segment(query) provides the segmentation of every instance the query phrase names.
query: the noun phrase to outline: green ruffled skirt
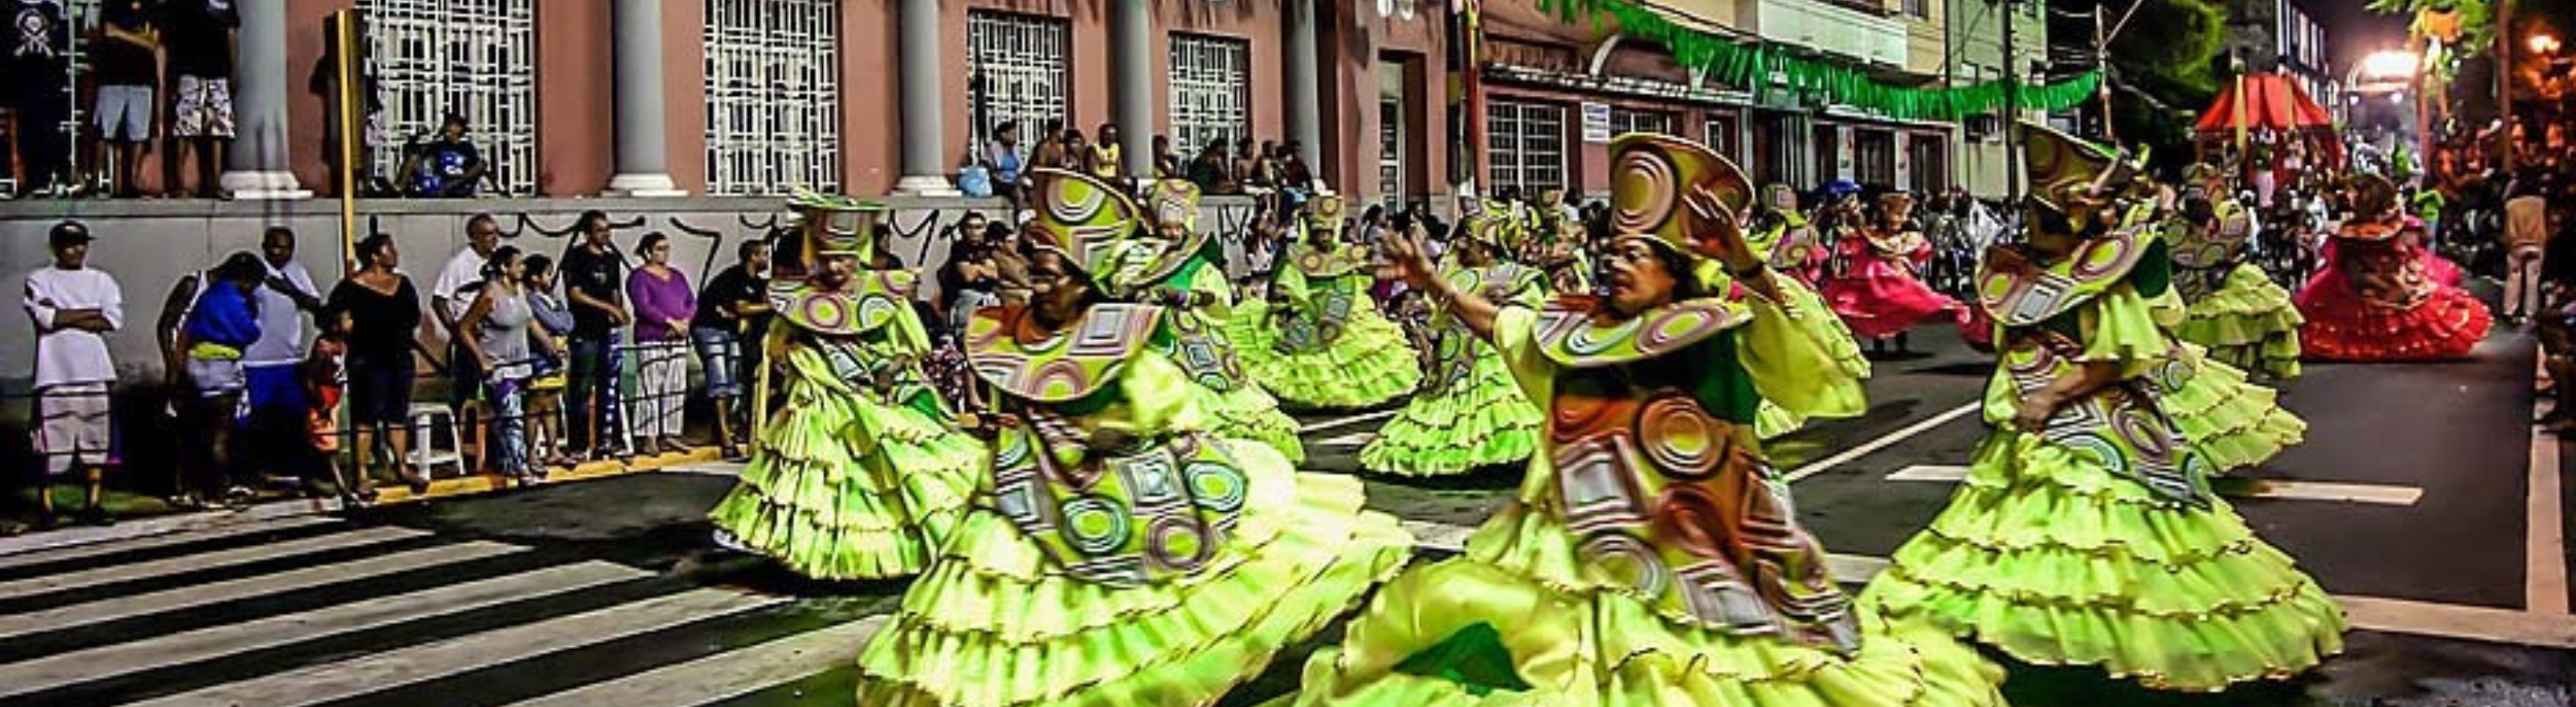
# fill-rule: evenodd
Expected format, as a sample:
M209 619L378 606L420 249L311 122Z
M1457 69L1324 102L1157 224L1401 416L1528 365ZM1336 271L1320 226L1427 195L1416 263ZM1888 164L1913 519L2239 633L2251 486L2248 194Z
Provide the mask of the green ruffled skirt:
M2284 554L2260 540L2222 499L2205 510L2166 504L2139 485L2035 436L1999 429L1981 445L1966 482L1932 524L1896 552L1890 568L1872 582L1860 602L1886 616L1922 617L2030 663L2053 665L2100 664L2116 677L2132 677L2157 690L2218 691L2237 681L2290 677L2342 651L2345 619L2336 603Z
M1207 394L1203 399L1206 408L1215 418L1211 432L1219 438L1247 440L1264 443L1279 452L1293 465L1302 464L1305 459L1298 423L1280 410L1278 401L1261 387L1249 381L1238 381L1233 390L1221 393L1202 387Z
M990 454L979 439L950 429L917 408L882 405L807 384L790 389L789 403L766 424L735 489L709 514L713 523L742 543L806 577L831 580L878 579L922 574L969 507Z
M2299 329L2305 323L2287 290L2267 278L2257 266L2242 263L2229 273L2219 290L2188 304L2186 318L2174 329L2177 338L2208 348L2209 357L2247 371L2255 371L2281 379L2295 378L2301 373Z
M1364 300L1353 309L1342 335L1330 345L1306 352L1278 351L1276 331L1256 331L1248 338L1236 338L1238 355L1247 373L1289 408L1309 410L1345 410L1379 406L1414 391L1421 381L1420 359L1400 329ZM1229 324L1229 335L1242 328L1269 330L1267 304L1248 306L1237 311Z
M1772 638L1713 630L1661 614L1623 589L1600 587L1583 577L1572 541L1558 522L1514 504L1479 530L1464 556L1407 572L1382 590L1360 617L1351 621L1341 647L1317 652L1306 665L1298 705L1440 706L1711 705L1777 707L1904 706L1929 707L2000 707L2005 704L1996 687L2004 673L1969 647L1928 623L1896 621L1864 611L1856 615L1863 639L1854 655Z
M1469 374L1442 391L1417 395L1378 431L1377 436L1360 452L1360 463L1368 470L1409 476L1454 475L1484 467L1522 462L1537 450L1544 416L1518 386L1497 354L1477 343L1477 358Z
M1757 408L1755 424L1756 434L1759 439L1767 441L1796 432L1803 427L1807 421L1806 417L1779 406L1766 399L1761 402Z
M2257 467L2286 448L2303 442L2308 424L2278 403L2275 390L2250 382L2243 370L2206 358L2187 345L2181 353L2196 371L2179 391L2167 391L2161 400L2180 433L2200 450L2217 473Z
M1205 569L1158 584L1121 588L1067 577L1000 512L981 508L968 515L934 568L909 589L896 616L862 650L856 704L874 707L1055 705L1068 706L1210 705L1236 685L1257 675L1280 649L1316 633L1402 567L1413 540L1391 516L1361 510L1363 490L1354 478L1298 473L1264 444L1227 442L1249 481L1248 498L1233 534Z

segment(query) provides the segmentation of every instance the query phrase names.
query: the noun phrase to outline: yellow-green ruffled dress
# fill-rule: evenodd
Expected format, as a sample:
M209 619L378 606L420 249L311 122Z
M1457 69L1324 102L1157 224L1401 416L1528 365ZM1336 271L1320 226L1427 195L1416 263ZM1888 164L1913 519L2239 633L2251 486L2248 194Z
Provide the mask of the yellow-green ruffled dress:
M1433 360L1424 385L1393 418L1383 425L1358 457L1364 469L1411 476L1459 474L1489 466L1522 462L1538 448L1543 416L1518 387L1498 354L1445 310L1433 314ZM1482 293L1496 303L1537 307L1542 297L1541 273L1509 262L1482 267L1452 266L1443 275L1457 291Z
M785 400L761 429L737 486L710 514L716 526L744 546L768 556L803 576L832 580L877 579L921 574L965 513L988 454L982 442L949 426L950 412L917 364L930 347L925 331L907 302L914 280L910 272L861 272L848 292L825 292L808 287L772 295L778 313L766 337L780 371L769 387Z
M2305 321L2287 290L2271 280L2259 267L2242 259L2248 220L2231 201L2220 205L2216 230L2195 229L2175 218L2174 256L2176 289L2188 305L2185 318L2175 330L2178 339L2206 348L2209 358L2236 368L2286 380L2299 376L2301 351L2298 331Z
M2000 670L1940 629L1856 610L1826 575L1824 550L1797 524L1785 481L1765 463L1749 426L1757 399L1769 397L1796 411L1852 411L1863 405L1859 388L1801 329L1834 317L1813 294L1780 276L1789 304L1713 298L1674 303L1612 327L1591 322L1592 300L1565 298L1543 310L1507 307L1496 320L1496 345L1521 386L1549 410L1548 442L1533 460L1516 498L1468 538L1463 556L1407 571L1349 624L1342 646L1315 654L1306 665L1299 705L1487 705L2000 706Z
M985 488L932 570L913 584L893 618L862 651L856 704L880 707L1207 705L1260 671L1279 650L1324 628L1405 563L1412 540L1392 517L1362 510L1362 486L1352 478L1298 473L1269 445L1208 435L1203 401L1182 371L1148 344L1160 316L1151 306L1094 305L1071 332L1045 336L1022 324L1020 309L990 309L976 319L966 337L980 379L993 388L1001 426Z
M1814 232L1800 215L1790 214L1780 222L1745 233L1747 245L1769 262L1775 273L1796 279L1802 287L1812 288L1821 278L1821 269L1829 254L1813 242ZM1827 322L1805 323L1800 332L1814 336L1816 345L1826 348L1848 377L1866 380L1871 374L1871 365L1860 348L1858 338L1838 316ZM1758 438L1768 441L1796 432L1806 424L1809 418L1765 399L1757 409L1755 427ZM1704 267L1702 277L1714 282L1722 276L1721 270ZM1730 295L1741 299L1750 293L1738 286Z
M1884 615L1926 618L2025 661L2041 664L2090 664L2158 689L2211 691L2239 681L2292 676L2341 651L2345 620L2335 602L2281 552L2260 540L2206 482L2209 464L2170 421L2166 394L2189 369L2152 315L2150 300L2166 285L2151 236L2125 231L2099 240L2054 269L2019 269L1990 254L1979 278L1981 300L2001 326L1999 365L1986 394L1983 413L1993 430L1976 451L1969 477L1934 523L1894 553L1891 567L1873 580L1860 602ZM2121 382L2059 408L2040 433L2024 432L2010 423L2022 394L2068 373L2080 362L2116 363L2124 373Z
M2173 358L2183 365L2174 369L2170 388L2165 392L2164 411L2178 430L2204 454L2211 474L2225 474L2259 466L2287 448L2303 442L2308 424L2279 403L2277 390L2252 382L2246 372L2182 335L2193 327L2200 303L2188 298L2196 272L2186 264L2210 261L2210 245L2185 234L2180 238L2164 237L2181 232L2182 219L2172 219L2163 232L2138 231L2159 237L2149 249L2168 252L2171 271L2141 273L2171 284L2154 286L2157 295L2147 298L2154 321L2178 341ZM2296 375L2295 356L2284 370ZM2165 248L2164 243L2181 243L2179 247ZM2295 327L2289 333L2295 350ZM2295 319L2293 307L2286 312Z
M1189 258L1158 287L1169 291L1203 295L1210 303L1199 307L1165 307L1163 327L1155 336L1155 349L1180 366L1187 377L1208 394L1204 409L1212 419L1212 432L1222 438L1254 440L1270 445L1295 465L1305 460L1298 423L1281 411L1277 399L1251 380L1240 361L1239 349L1228 337L1234 302L1233 291L1222 269L1212 257L1196 256Z
M1303 239L1292 245L1272 287L1285 301L1285 311L1274 311L1267 303L1241 307L1231 332L1238 332L1238 354L1252 377L1290 409L1341 410L1376 407L1416 390L1422 378L1418 356L1400 328L1379 313L1367 289L1373 282L1367 248L1358 244L1320 248Z

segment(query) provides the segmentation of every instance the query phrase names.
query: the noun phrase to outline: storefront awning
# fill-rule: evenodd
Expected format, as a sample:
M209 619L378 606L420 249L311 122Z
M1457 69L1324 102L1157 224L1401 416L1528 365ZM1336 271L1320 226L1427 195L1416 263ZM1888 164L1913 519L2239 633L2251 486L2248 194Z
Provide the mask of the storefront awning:
M2242 129L2286 131L2300 129L2327 129L2333 126L2331 115L2314 101L2296 84L2282 74L2246 74L2226 87L2198 121L2197 129L2204 132L2222 132Z

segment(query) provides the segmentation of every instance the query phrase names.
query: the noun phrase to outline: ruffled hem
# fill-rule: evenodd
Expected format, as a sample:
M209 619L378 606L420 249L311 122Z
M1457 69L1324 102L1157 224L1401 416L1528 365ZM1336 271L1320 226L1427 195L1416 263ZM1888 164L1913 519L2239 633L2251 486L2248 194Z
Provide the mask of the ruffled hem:
M1207 412L1212 413L1215 423L1211 432L1220 438L1255 441L1265 444L1277 451L1293 465L1302 464L1306 456L1297 422L1280 410L1277 400L1261 388L1247 381L1239 382L1234 390L1222 393L1209 390Z
M831 580L892 578L921 573L968 509L988 454L979 440L943 429L916 410L858 402L822 403L787 410L769 427L733 491L709 514L712 521L746 546L805 576ZM866 429L879 430L870 449L849 441Z
M1543 416L1508 380L1481 382L1462 394L1413 397L1402 411L1380 428L1376 437L1360 452L1360 463L1370 471L1412 476L1459 474L1486 467L1524 461L1537 451Z
M2398 310L2379 307L2360 300L2345 288L2328 284L2312 284L2299 300L2299 308L2306 321L2300 331L2303 354L2307 359L2356 362L2445 360L2466 357L2485 336L2493 322L2487 307L2464 290L2447 287L2437 289L2427 300L2412 309Z
M1264 445L1229 441L1253 486L1238 533L1217 551L1219 557L1199 572L1157 584L1119 588L1065 577L1007 520L986 509L971 514L936 566L905 595L902 611L861 652L859 705L1206 705L1258 673L1278 649L1313 634L1402 567L1412 540L1389 516L1360 510L1364 492L1352 478L1295 473Z
M1806 424L1806 417L1781 407L1765 399L1757 407L1755 426L1757 439L1768 441L1796 432Z
M1887 275L1878 277L1832 279L1825 283L1821 295L1852 333L1861 338L1877 339L1893 336L1930 319L1933 315L1959 308L1957 302L1932 290L1913 278L1900 275Z
M1420 383L1422 374L1416 353L1393 324L1370 312L1354 312L1344 335L1330 346L1312 352L1290 353L1273 350L1266 356L1243 361L1247 370L1287 407L1312 410L1369 408L1389 402L1414 390Z
M1825 707L1839 705L1974 707L2001 706L2001 670L1935 627L1859 613L1860 648L1850 655L1764 636L1746 636L1665 622L1624 594L1561 590L1471 558L1458 558L1406 573L1381 591L1361 617L1350 623L1343 646L1310 656L1296 704L1304 706L1523 705L1756 705L1764 707Z
M2277 403L2277 392L2249 382L2245 374L2232 366L2205 358L2194 361L2195 372L2179 391L2168 391L2162 402L2182 435L2199 449L2215 471L2224 472L2259 466L2286 448L2302 443L2308 424Z
M1860 602L1890 616L1921 617L2036 664L2101 664L2117 677L2133 677L2156 689L2215 691L2239 681L2292 676L2341 651L2345 623L2338 606L2283 554L2260 541L2222 500L2205 509L2144 502L2106 484L2137 486L2034 438L2004 430L1981 447L1970 478L1931 527L1898 550L1889 570L1874 579Z

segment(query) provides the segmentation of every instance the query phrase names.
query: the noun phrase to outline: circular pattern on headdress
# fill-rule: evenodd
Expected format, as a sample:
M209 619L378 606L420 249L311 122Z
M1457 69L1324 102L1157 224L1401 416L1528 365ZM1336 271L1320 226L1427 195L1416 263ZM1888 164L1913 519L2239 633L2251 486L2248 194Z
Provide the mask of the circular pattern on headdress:
M1656 503L1656 509L1652 523L1655 534L1692 555L1713 558L1725 557L1728 542L1725 506L1708 488L1692 484L1675 484L1664 488Z
M878 295L860 297L857 303L857 324L864 329L874 329L892 321L903 306L896 303L889 297Z
M1227 464L1207 461L1189 463L1183 470L1184 480L1192 495L1193 503L1200 508L1217 513L1231 513L1241 509L1248 495L1248 481L1241 471Z
M1725 426L1709 416L1692 400L1680 395L1665 395L1652 400L1640 407L1634 425L1635 432L1646 456L1668 475L1685 480L1705 479L1721 467L1730 442Z
M1198 568L1212 555L1215 545L1194 518L1186 515L1173 515L1155 519L1149 523L1146 536L1146 551L1160 564L1183 571Z
M1637 334L1637 342L1640 349L1650 352L1660 352L1705 338L1723 325L1731 312L1720 307L1665 307Z
M1044 179L1047 186L1043 201L1050 217L1058 222L1075 224L1086 223L1099 215L1108 202L1108 194L1072 179Z
M1668 589L1671 580L1664 563L1651 546L1639 539L1621 532L1611 531L1593 535L1582 542L1579 553L1588 559L1584 566L1586 573L1607 584L1634 588L1649 596L1659 596Z
M824 293L809 293L796 304L804 322L818 330L835 331L847 328L852 323L853 315L844 298Z
M2139 241L2131 238L2102 238L2089 241L2077 255L2071 265L2075 278L2090 280L2118 273L2131 251L2139 247Z
M1086 555L1099 556L1116 552L1125 544L1131 529L1126 508L1115 500L1099 495L1085 495L1065 502L1059 508L1060 519L1059 533L1071 548Z
M1592 326L1585 322L1576 322L1572 331L1564 338L1565 348L1571 353L1581 356L1592 356L1608 352L1623 343L1631 341L1644 322L1642 318L1631 318L1616 325L1607 327Z
M1030 371L1031 382L1023 389L1037 391L1044 395L1053 396L1088 389L1089 374L1079 361L1069 358L1059 358L1036 364Z
M1621 152L1611 174L1613 232L1632 234L1645 234L1657 232L1674 216L1682 187L1678 167L1667 153L1657 149L1635 149Z

